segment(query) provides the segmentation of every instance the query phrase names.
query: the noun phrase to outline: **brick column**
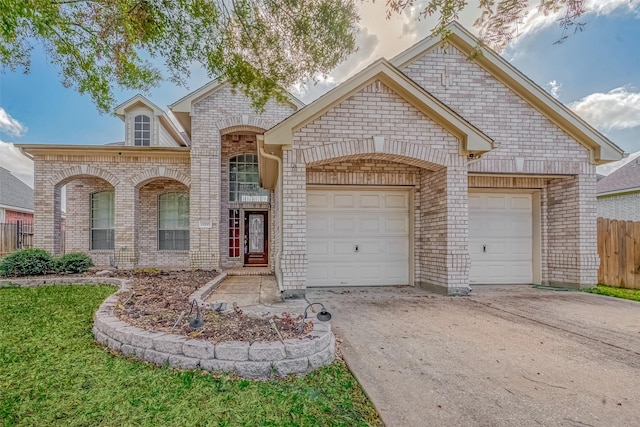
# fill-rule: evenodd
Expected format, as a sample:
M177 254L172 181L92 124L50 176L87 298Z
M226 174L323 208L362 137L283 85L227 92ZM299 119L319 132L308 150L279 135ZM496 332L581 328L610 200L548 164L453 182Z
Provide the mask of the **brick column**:
M191 178L190 201L190 263L192 268L203 269L207 270L220 268L220 186L221 168L220 137L219 133L210 135L214 140L211 146L204 148L191 148Z
M136 246L136 218L138 214L138 191L128 182L122 182L115 187L115 226L114 255L118 268L126 270L136 268L138 261L138 249Z
M283 153L283 190L282 211L283 219L281 235L283 246L283 251L281 257L282 280L285 293L291 296L304 296L306 285L306 277L308 264L306 242L306 164L296 162L295 152L286 149Z
M50 174L44 168L44 164L37 159L34 163L34 204L36 207L34 214L34 247L46 250L52 254L58 256L62 255L61 229L61 185L53 185L50 181Z
M466 165L445 167L433 172L423 171L421 177L421 214L418 241L421 246L420 261L420 276L416 280L420 286L442 293L453 295L467 294L469 290L469 273L470 261L468 249L468 182Z
M579 288L593 287L597 282L597 274L600 260L597 251L596 177L594 173L579 174L569 178L553 180L548 187L548 237L548 275L547 282L552 285Z

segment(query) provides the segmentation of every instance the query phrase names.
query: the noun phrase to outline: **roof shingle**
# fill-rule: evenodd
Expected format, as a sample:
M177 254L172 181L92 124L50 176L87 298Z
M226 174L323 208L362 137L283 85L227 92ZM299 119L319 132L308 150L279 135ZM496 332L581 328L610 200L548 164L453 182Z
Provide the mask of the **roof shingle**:
M7 169L0 167L0 205L32 210L34 209L34 190L15 176L9 171Z
M597 182L597 194L617 192L636 188L640 188L640 156L610 174L604 178Z

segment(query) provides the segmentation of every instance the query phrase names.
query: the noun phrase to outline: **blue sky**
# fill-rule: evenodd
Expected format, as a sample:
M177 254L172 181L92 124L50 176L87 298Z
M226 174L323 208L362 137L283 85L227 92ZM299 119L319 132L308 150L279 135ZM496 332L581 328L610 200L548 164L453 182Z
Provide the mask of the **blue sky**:
M556 16L545 16L532 12L519 28L519 37L502 53L507 60L610 138L615 143L630 153L640 152L640 54L637 43L640 38L640 0L586 0L590 13L581 18L587 24L584 31L571 36L561 44L553 44L561 35ZM35 49L30 74L6 72L0 75L0 164L32 186L32 164L13 147L11 143L60 144L102 144L124 140L124 123L114 116L98 114L95 107L87 96L80 96L73 88L64 88L59 81L58 71L47 62L43 54ZM385 21L384 2L361 3L361 29L358 40L359 50L318 84L293 88L293 92L306 102L311 101L380 56L391 58L427 35L435 24L429 20L416 21L409 13ZM166 82L146 95L157 105L166 106L208 81L204 72L196 69L186 89ZM477 10L471 6L460 16L460 21L470 29ZM123 102L136 93L117 90L117 102ZM609 173L615 165L598 168L600 172Z

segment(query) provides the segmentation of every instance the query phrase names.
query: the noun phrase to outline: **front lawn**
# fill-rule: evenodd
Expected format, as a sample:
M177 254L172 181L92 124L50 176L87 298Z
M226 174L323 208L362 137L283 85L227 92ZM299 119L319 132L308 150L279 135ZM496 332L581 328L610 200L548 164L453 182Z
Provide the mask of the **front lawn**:
M341 361L303 377L263 382L213 375L203 372L181 372L153 366L112 354L94 342L91 331L93 314L100 304L115 288L105 286L61 286L33 288L0 288L0 426L126 426L135 425L164 426L276 426L380 425L379 418L356 381Z
M591 293L593 293L608 296L637 301L640 301L640 289L628 289L599 285L595 288L584 290Z

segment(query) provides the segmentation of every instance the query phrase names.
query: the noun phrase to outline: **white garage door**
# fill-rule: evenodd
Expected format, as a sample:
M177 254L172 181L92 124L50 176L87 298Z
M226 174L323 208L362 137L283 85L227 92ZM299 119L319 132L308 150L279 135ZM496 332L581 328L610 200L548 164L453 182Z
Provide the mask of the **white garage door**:
M309 189L307 194L307 248L308 260L307 287L330 286L352 286L405 285L409 283L409 191L394 189L376 190Z
M470 279L470 284L528 284L533 283L533 241L532 194L469 193L469 246L471 262Z

